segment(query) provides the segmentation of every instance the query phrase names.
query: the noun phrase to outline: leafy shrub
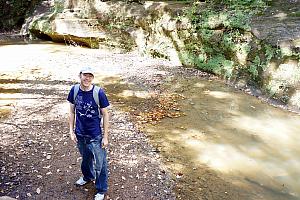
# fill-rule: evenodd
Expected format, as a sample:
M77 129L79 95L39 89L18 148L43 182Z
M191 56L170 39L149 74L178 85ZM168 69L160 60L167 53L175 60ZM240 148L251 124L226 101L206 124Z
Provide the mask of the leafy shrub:
M193 29L197 34L199 43L202 44L197 46L195 43L189 44L190 41L186 41L184 50L190 53L185 54L185 61L189 61L189 63L193 63L200 69L222 75L227 78L231 78L234 70L241 68L245 68L251 79L256 80L268 61L275 55L273 48L266 48L266 57L263 61L259 56L254 57L249 66L243 66L247 64L248 55L251 49L250 40L254 38L245 37L245 33L250 32L250 25L249 23L252 15L259 12L267 6L266 1L262 0L209 0L211 1L206 1L208 6L204 8L199 8L199 4L196 4L186 11L186 16L192 21ZM186 58L187 55L191 56L191 59Z

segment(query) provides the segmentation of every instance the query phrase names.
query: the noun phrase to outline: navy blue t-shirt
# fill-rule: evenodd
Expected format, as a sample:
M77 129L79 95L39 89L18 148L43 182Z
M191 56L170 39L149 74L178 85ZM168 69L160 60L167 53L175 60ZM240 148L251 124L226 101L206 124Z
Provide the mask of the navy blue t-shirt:
M93 86L93 89L89 91L84 91L79 88L79 90L74 103L74 86L70 91L67 99L70 103L75 104L76 120L75 127L75 131L76 135L83 136L88 136L93 138L100 135L102 133L100 125L101 119L99 116L99 111L98 106L95 101L93 97L93 90L95 86ZM100 108L104 108L108 106L109 106L109 102L106 96L104 91L100 87L99 94L99 104Z

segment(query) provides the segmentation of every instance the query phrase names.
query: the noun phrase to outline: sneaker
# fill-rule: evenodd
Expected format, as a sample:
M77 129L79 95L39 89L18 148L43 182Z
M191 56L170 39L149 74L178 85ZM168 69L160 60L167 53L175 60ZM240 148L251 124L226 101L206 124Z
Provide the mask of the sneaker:
M104 200L104 194L97 193L95 196L94 200Z
M86 181L82 178L84 177L80 177L75 183L75 185L80 186L82 186L88 183L88 181Z

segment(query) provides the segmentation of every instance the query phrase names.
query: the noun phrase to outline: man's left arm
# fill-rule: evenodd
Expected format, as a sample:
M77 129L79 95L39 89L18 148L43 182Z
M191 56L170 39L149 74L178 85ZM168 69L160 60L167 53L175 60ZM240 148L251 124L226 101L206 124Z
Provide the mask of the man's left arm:
M108 134L109 128L109 113L107 108L100 108L103 118L103 132L102 147L105 148L108 146L108 136L109 132Z

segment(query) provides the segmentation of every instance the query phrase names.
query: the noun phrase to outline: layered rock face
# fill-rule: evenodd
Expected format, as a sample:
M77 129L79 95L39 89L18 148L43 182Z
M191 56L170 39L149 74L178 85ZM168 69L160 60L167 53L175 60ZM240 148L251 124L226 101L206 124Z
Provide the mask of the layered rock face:
M182 17L185 8L190 7L190 5L178 2L129 2L92 0L88 1L78 0L50 0L44 2L37 8L32 16L28 18L22 29L23 35L31 34L37 37L58 42L74 43L83 45L93 48L104 48L124 50L129 51L136 50L141 53L171 60L176 65L191 65L196 66L200 59L205 60L205 54L195 55L191 58L188 46L193 45L202 52L205 47L200 34L196 31L188 18ZM241 79L249 80L248 71L254 71L259 76L257 85L266 93L273 97L292 105L300 108L300 68L299 64L300 34L300 22L299 15L300 4L298 0L291 0L287 3L280 0L263 14L252 19L251 30L243 32L242 38L244 42L236 45L236 49L229 53L225 52L227 61L221 64L223 68L212 72L226 76L230 72L230 79L244 83ZM227 31L216 27L212 27L213 35L209 42L215 45L220 45L220 39ZM271 49L281 51L281 56L276 58L268 54L269 50L264 50L265 46L270 46ZM247 45L250 51L243 51L243 46ZM290 6L283 7L284 2ZM238 71L242 68L246 73ZM265 67L261 66L264 61ZM254 63L256 68L253 69Z
M177 20L173 19L177 12L181 12L185 5L183 4L170 4L158 2L133 3L117 2L87 1L76 0L70 1L61 1L57 0L51 2L49 6L40 5L36 10L32 17L27 20L21 31L23 35L31 34L37 37L44 39L52 40L56 42L73 42L93 48L105 47L132 50L136 49L142 53L150 54L154 56L167 58L173 60L175 64L181 65L177 52L177 48L178 44L174 42L168 33L172 34L177 32L178 26ZM188 29L189 23L180 23L181 28Z

